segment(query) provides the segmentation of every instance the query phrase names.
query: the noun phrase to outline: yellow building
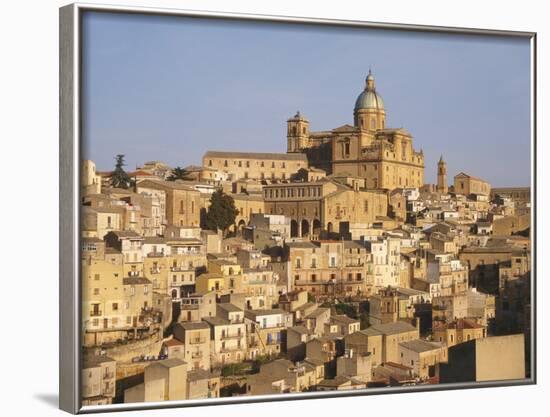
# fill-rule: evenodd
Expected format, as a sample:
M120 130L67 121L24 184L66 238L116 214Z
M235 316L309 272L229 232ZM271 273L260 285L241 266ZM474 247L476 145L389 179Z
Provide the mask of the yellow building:
M211 365L211 334L210 327L206 322L200 321L195 322L185 322L176 324L173 330L174 338L184 343L184 359L188 366L188 370L197 369L209 370Z
M433 327L433 340L444 343L449 347L472 340L487 337L486 326L482 325L471 319L458 319L448 323L435 321Z
M200 211L201 205L200 192L191 186L180 181L170 182L172 181L148 180L138 182L138 190L151 193L151 190L159 190L165 192L166 210L166 220L168 225L185 226L200 226Z
M291 237L318 237L323 229L329 233L337 233L341 231L341 224L371 224L376 221L378 216L386 216L388 211L388 198L386 193L380 191L361 188L361 184L357 181L351 186L334 180L305 183L287 183L264 186L265 214L283 215L291 219Z
M354 110L354 126L347 124L329 131L309 132L309 122L299 112L287 122L287 152L292 154L305 152L308 156L309 165L324 169L332 174L354 176L365 178L367 188L392 189L400 187L421 187L424 183L424 154L413 149L412 136L403 128L394 129L386 127L386 115L384 103L379 93L376 91L374 77L369 70L364 90L357 98Z
M115 396L116 372L116 361L106 356L84 356L81 373L82 401L82 406L93 405L100 405L111 404Z
M288 271L291 290L305 291L320 297L332 297L338 295L346 295L350 296L368 292L368 276L372 269L370 256L365 247L354 241L323 240L314 242L286 242L286 258L288 262Z
M140 384L125 390L124 395L124 403L141 402L150 402L182 400L187 399L187 365L183 360L177 359L168 359L151 364L145 368L144 377L144 382Z
M225 291L225 277L218 273L205 273L200 275L196 279L196 292L203 294L211 291L220 292Z
M463 172L461 172L454 177L454 192L457 194L467 195L474 194L489 196L491 192L491 187L488 182L477 177L471 176Z
M96 170L96 166L94 162L90 160L83 160L81 167L81 195L84 196L90 194L99 194L101 191L101 177L97 174Z
M307 157L303 154L265 153L208 151L203 157L203 167L227 173L230 181L235 181L243 178L247 179L262 180L288 180L301 169L308 168Z
M440 343L431 342L420 339L399 343L399 358L402 365L412 367L414 375L422 379L426 379L435 376L435 365L442 363L447 362L447 347Z

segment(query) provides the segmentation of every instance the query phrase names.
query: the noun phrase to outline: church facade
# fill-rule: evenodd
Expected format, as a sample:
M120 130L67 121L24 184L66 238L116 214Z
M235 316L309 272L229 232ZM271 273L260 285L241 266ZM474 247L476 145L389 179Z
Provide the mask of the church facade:
M354 109L354 125L347 124L329 131L310 132L308 120L299 113L287 121L287 153L305 153L310 167L320 168L333 175L365 178L367 188L392 190L396 188L419 187L424 186L424 156L422 151L416 151L413 146L413 137L404 128L387 128L386 123L386 113L383 100L376 90L373 74L369 71L364 90L357 98Z

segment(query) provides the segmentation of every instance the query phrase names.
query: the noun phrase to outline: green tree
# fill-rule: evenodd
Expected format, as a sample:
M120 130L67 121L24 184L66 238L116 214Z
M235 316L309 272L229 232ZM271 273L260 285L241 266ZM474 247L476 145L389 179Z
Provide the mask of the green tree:
M205 226L207 229L216 231L221 229L225 237L228 228L235 223L235 221L238 211L235 206L234 199L230 196L224 193L222 189L217 189L212 195L210 201L210 206L205 218Z
M124 159L125 155L121 154L117 154L115 158L116 162L115 169L112 174L111 181L111 185L116 188L120 188L127 189L132 185L133 181L123 168L126 164L125 165Z
M169 181L184 180L188 180L190 176L190 172L178 166L172 170L171 175L166 179Z

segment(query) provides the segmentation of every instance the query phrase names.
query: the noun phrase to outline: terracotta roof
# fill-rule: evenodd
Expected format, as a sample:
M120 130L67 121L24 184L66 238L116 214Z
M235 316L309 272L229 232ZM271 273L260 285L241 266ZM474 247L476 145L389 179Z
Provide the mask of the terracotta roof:
M164 344L169 347L178 346L184 345L184 343L176 339L172 339L165 341Z

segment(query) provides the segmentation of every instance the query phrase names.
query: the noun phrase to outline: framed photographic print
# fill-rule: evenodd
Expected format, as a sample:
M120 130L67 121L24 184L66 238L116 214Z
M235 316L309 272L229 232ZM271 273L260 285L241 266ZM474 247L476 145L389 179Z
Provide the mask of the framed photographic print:
M535 33L159 9L75 4L60 8L60 407L73 413L284 400L528 384L535 383L535 188L536 116Z

